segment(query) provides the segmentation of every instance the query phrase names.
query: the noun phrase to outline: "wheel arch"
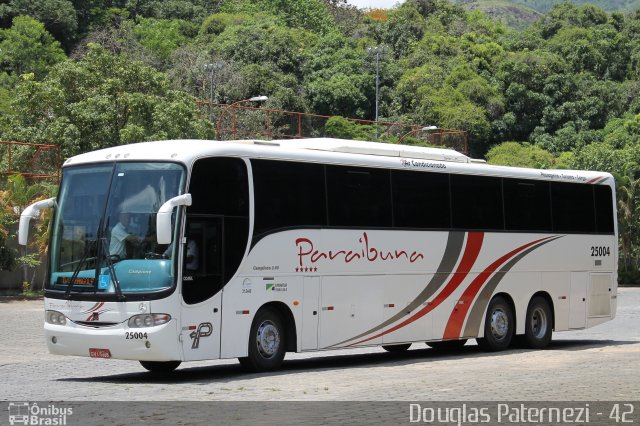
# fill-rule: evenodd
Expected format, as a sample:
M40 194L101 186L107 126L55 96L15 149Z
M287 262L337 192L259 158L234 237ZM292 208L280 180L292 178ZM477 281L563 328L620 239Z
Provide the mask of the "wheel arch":
M288 352L296 352L297 348L297 335L295 318L290 308L284 303L277 301L269 302L261 306L256 313L264 309L271 309L278 314L283 322L283 326L285 327L285 333L286 345L285 350Z

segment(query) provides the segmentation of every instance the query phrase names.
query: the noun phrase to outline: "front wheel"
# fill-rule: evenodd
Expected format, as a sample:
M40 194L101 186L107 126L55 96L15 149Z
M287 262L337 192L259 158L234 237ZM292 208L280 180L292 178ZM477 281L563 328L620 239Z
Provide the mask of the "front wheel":
M139 361L143 368L151 372L156 373L169 373L175 370L181 363L181 361L168 361L164 362L152 361Z
M514 332L514 314L509 303L502 296L497 296L491 300L487 310L484 329L484 337L476 339L480 348L486 351L500 351L508 348L511 342Z
M240 363L244 369L251 371L267 371L274 370L280 367L284 358L286 345L283 324L281 318L275 310L268 308L260 310L256 315L253 321L250 333L248 347L248 357L239 358Z
M552 337L552 315L550 306L547 300L539 296L535 296L530 302L527 311L525 327L525 334L523 338L524 343L527 347L535 349L540 349L549 345Z

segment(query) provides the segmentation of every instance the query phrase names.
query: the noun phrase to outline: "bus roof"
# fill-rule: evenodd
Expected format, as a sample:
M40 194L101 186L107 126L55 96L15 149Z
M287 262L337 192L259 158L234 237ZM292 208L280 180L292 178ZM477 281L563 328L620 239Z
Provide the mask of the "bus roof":
M299 161L321 162L336 164L405 168L418 170L445 171L474 174L547 180L605 184L613 185L613 178L609 173L588 171L529 169L525 168L485 165L483 160L475 160L454 150L447 149L329 138L310 138L308 139L212 141L208 140L173 140L138 143L113 147L81 154L65 160L63 167L82 164L116 161L174 161L189 165L199 158L218 155L266 158Z

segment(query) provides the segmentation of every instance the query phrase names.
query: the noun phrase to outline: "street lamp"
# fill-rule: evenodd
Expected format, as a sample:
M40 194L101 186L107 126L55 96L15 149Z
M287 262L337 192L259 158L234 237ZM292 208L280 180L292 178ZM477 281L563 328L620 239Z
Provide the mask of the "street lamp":
M432 131L439 130L438 126L433 125L429 125L421 128L414 129L406 133L399 139L398 143L401 143L406 137L417 133L423 131Z
M381 57L386 51L386 46L376 46L374 47L370 47L366 49L367 52L375 55L376 74L375 87L375 122L377 123L379 115L379 73L380 63Z
M222 121L227 110L234 108L240 104L247 102L263 102L268 100L269 98L263 95L258 95L260 96L255 96L250 98L238 101L228 105L222 110L218 118L216 125L216 133L219 138L221 127ZM234 117L233 128L233 132L235 135L235 114Z
M223 68L225 62L221 61L214 61L216 62L204 64L204 70L209 72L210 81L209 88L209 101L213 104L213 97L214 77L215 71Z

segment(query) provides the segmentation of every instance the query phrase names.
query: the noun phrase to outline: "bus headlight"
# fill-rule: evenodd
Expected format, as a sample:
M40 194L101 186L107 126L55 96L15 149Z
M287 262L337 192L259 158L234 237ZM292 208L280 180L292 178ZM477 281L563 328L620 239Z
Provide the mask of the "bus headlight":
M130 318L127 325L131 328L137 328L150 327L160 325L168 322L171 320L171 316L168 314L142 314L138 315L135 315Z
M57 325L65 325L66 323L66 319L65 315L57 311L50 310L46 310L48 311L45 311L45 322L50 324Z

